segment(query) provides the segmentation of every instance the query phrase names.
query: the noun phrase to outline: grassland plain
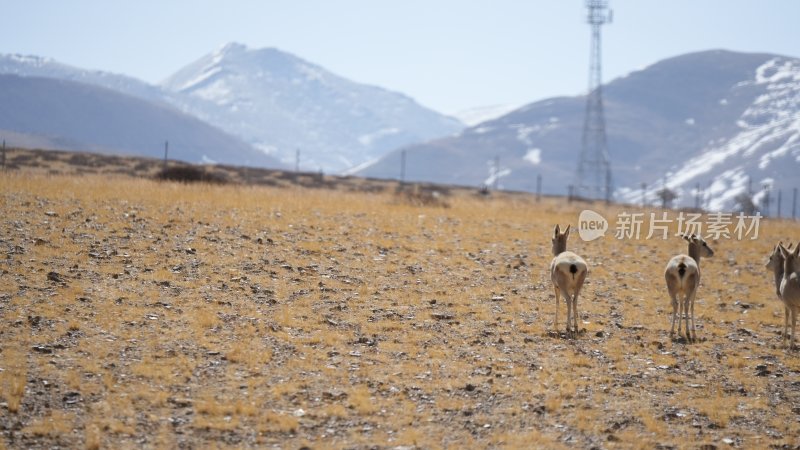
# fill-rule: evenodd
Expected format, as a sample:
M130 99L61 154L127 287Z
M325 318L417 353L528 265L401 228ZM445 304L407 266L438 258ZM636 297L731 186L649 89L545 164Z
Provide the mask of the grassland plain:
M573 235L569 246L586 259L591 269L579 303L581 335L572 341L552 331L555 301L547 272L553 224L575 224L583 205L522 195L452 193L446 207L419 206L393 194L285 187L162 183L119 175L90 174L66 176L19 170L0 174L0 448L516 448L796 448L800 443L800 354L780 347L784 313L764 264L776 241L797 241L800 227L790 221L762 220L757 240L722 239L712 242L716 255L703 261L703 278L696 304L699 343L689 344L669 339L670 308L662 273L668 258L686 249L682 239L603 239L585 243ZM610 218L626 208L592 205L593 209Z

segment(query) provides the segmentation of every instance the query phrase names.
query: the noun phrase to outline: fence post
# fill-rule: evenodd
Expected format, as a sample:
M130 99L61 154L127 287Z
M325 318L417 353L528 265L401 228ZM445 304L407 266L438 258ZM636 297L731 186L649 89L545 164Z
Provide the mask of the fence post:
M537 188L536 201L539 202L541 198L541 192L542 178L541 174L537 174Z
M165 171L167 167L168 151L168 141L165 141L165 148L164 153L163 168L161 168Z
M406 160L407 156L406 151L404 148L401 152L401 160L400 175L400 179L401 185L405 183L406 171Z
M646 195L647 183L643 182L641 184L642 195L641 200L643 210L646 206Z

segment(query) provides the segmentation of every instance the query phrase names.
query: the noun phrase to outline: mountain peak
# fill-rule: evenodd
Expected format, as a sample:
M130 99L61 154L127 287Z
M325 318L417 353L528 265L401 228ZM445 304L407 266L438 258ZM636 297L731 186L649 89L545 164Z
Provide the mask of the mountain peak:
M241 54L246 52L250 50L246 45L236 42L229 42L222 45L217 50L213 52L213 57L224 57L228 56Z

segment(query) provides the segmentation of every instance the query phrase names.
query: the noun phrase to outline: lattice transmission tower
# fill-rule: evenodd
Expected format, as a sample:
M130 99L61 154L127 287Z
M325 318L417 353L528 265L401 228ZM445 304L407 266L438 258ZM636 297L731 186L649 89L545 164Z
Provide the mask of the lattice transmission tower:
M602 89L601 36L601 26L612 21L612 12L608 7L608 0L586 0L587 14L587 22L591 27L591 46L589 72L589 82L582 139L582 145L576 183L575 195L580 198L593 199L603 199L609 203L612 198L612 179L609 155L607 144Z

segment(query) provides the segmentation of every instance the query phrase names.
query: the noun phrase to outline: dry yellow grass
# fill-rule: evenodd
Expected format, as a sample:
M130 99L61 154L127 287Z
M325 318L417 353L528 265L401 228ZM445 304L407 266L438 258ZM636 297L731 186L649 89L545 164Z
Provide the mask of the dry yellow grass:
M732 444L744 448L797 445L800 356L781 347L782 311L763 265L774 242L796 240L800 226L787 221L762 221L759 240L713 242L716 256L703 262L703 281L696 304L699 343L689 345L668 339L670 307L661 276L667 259L686 248L679 239L571 240L570 247L584 256L592 269L579 304L581 337L569 341L551 333L554 305L547 271L553 223L574 224L583 205L508 193L484 199L465 190L446 197L447 208L423 206L388 192L367 193L280 187L184 185L98 175L75 177L4 173L0 175L0 319L0 422L20 425L0 431L0 446L115 448L235 447L342 448L407 445L422 448L556 448L685 446L689 443ZM595 205L591 207L610 218L626 208Z

